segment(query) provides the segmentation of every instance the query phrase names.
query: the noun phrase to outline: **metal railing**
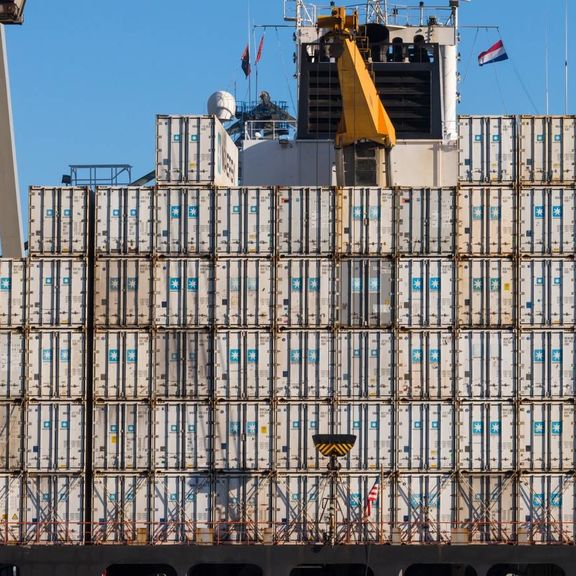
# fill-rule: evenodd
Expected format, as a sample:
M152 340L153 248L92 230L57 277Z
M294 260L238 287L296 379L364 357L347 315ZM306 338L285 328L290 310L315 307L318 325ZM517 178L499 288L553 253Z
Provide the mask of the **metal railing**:
M296 121L274 120L253 120L245 122L244 137L245 140L278 140L285 139L289 140L294 139L296 128Z

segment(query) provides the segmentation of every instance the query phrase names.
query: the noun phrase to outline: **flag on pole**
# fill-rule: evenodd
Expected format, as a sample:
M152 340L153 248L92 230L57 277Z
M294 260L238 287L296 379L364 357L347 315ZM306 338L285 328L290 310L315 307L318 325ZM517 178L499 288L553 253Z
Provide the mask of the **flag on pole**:
M502 40L499 40L487 50L479 54L478 58L478 62L481 67L486 64L493 63L503 61L508 59L508 56L504 47Z
M243 52L241 60L241 67L245 75L245 78L249 76L251 72L250 59L249 49L249 45L246 45L246 46Z
M372 508L372 504L378 500L379 490L379 481L378 478L370 491L367 498L367 504L366 504L364 516L367 518L371 516Z
M264 40L264 35L263 35L260 40L260 41L256 57L255 62L257 65L261 59L262 55L263 46Z

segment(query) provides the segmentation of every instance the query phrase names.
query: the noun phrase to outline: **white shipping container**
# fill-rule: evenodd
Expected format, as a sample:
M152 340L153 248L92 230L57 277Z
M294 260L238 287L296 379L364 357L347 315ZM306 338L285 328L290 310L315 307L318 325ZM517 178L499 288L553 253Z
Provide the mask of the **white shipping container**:
M253 187L251 188L218 188L214 191L217 206L216 221L217 236L216 241L216 252L226 254L271 254L274 246L274 188Z
M458 413L458 439L459 443L458 458L458 467L463 470L478 471L514 471L516 462L515 431L515 408L513 403L477 402L461 404Z
M340 324L344 326L360 326L365 327L388 326L392 325L393 307L393 282L394 264L391 260L361 259L342 260L339 269L339 301Z
M454 343L452 334L448 332L425 331L427 332L416 332L400 333L397 338L397 357L394 361L398 368L397 389L398 396L403 399L431 399L452 398L454 393Z
M164 403L155 405L153 409L154 441L154 469L169 470L207 469L211 461L211 454L212 450L211 441L212 436L210 427L212 410L210 404L206 403Z
M4 544L19 544L22 540L21 536L22 524L22 509L21 505L22 499L22 477L19 475L0 475L0 541Z
M277 251L282 255L327 255L333 253L335 238L334 232L335 218L335 189L331 188L312 187L308 188L292 187L278 189L277 196Z
M155 228L155 219L154 204L155 188L149 187L97 187L95 195L96 212L95 237L95 248L96 254L105 255L149 255L154 251Z
M397 250L404 254L438 254L450 253L454 250L455 232L455 204L456 190L452 188L400 188L396 194L397 207L396 212L398 238L397 243Z
M40 331L30 332L27 338L26 363L27 374L26 389L28 395L35 398L72 399L80 399L85 397L86 391L86 368L87 352L86 335L82 332L76 332L64 330L56 331Z
M214 293L213 265L209 261L194 259L165 259L156 261L154 268L156 309L155 318L156 324L164 326L201 326L211 324L213 317L213 304L212 300Z
M394 221L394 193L391 189L347 187L343 189L337 188L337 209L339 213L337 225L337 239L340 240L337 251L347 254L391 254L394 248Z
M516 371L515 354L517 345L516 338L513 332L503 331L460 331L457 338L457 360L456 371L458 396L463 399L498 399L513 398L515 394ZM520 385L524 384L521 376Z
M215 353L214 361L215 377L214 384L215 396L219 400L262 399L270 399L274 391L273 370L273 340L270 332L238 331L217 331L215 335L214 345Z
M214 409L214 467L219 470L266 470L271 468L272 458L272 416L270 404L248 402L240 403L218 403Z
M85 478L80 475L43 475L28 475L25 481L25 492L24 509L22 517L24 542L31 544L81 544L84 538L85 520L84 508Z
M520 262L520 289L521 323L526 325L563 326L574 326L576 322L576 265L574 260L532 260Z
M68 327L85 325L87 317L87 268L86 261L81 259L32 259L28 260L27 318L30 325Z
M23 326L25 319L25 295L27 292L26 287L26 261L22 260L8 259L0 259L0 326L7 326L12 327Z
M170 332L157 332L153 337L155 348L154 392L158 397L195 399L208 398L213 392L214 386L213 337L211 333L205 332Z
M574 450L574 405L557 403L529 403L520 405L518 414L519 428L518 464L521 469L533 471L552 471L569 470L573 468L575 455Z
M155 392L155 378L152 342L150 334L146 332L106 331L108 332L97 332L94 337L94 373L93 394L96 399L125 400L148 398Z
M403 259L398 261L397 276L396 283L397 287L398 309L397 317L399 325L412 327L419 326L425 327L450 326L454 323L454 263L450 260L428 259Z
M172 116L158 115L157 122L156 180L160 184L172 183L195 184L215 184L219 186L238 186L238 149L216 116Z
M87 253L89 233L88 214L89 190L83 187L33 187L29 188L29 254L34 255L83 255Z
M152 321L154 298L151 265L150 260L132 259L102 259L95 262L94 320L96 325L108 327L139 326L150 325Z
M394 384L395 348L393 333L384 331L354 331L352 332L340 332L338 336L338 374L337 385L340 396L361 399L391 398L395 388Z
M522 332L519 337L520 356L519 369L519 392L522 397L529 399L552 398L563 398L571 400L576 393L574 377L576 370L574 362L576 351L574 333L556 331L548 332L531 332Z
M520 191L520 246L521 252L539 254L563 255L570 256L576 251L576 195L574 189L558 187L551 188L539 187L529 188L523 187Z
M520 116L520 132L521 144L520 148L521 176L522 181L528 183L536 182L537 183L558 182L572 183L576 182L576 116Z
M98 475L94 477L92 494L93 540L95 544L114 543L137 543L144 535L144 541L148 543L150 532L150 482L147 475L115 475Z
M458 196L458 210L457 251L461 254L481 254L506 255L513 254L516 246L516 191L511 187L472 187L460 189Z
M276 378L272 387L276 396L282 399L289 399L293 400L304 399L327 398L332 396L335 392L336 373L335 364L334 335L329 332L312 331L290 332L280 332L276 338Z
M212 254L214 247L214 189L210 187L160 187L155 190L156 218L156 251L161 254L170 255Z
M8 332L0 332L0 399L10 400L20 398L23 394L25 385L26 371L25 340L22 332L14 331Z
M56 402L49 403L29 403L25 409L26 437L25 466L29 471L79 471L84 468L86 460L85 456L86 444L86 411L83 403Z
M259 327L271 325L274 298L273 287L273 274L271 261L262 259L235 259L233 260L221 260L216 263L215 316L216 325L227 327L258 326Z
M97 403L94 407L93 416L94 420L93 435L93 465L95 470L111 470L128 471L138 469L148 469L150 464L152 449L151 418L150 405L142 403Z
M21 469L24 444L23 423L23 412L21 404L7 403L0 403L0 470L4 472L11 470L17 470Z
M453 468L455 462L454 445L456 434L454 429L455 423L454 405L450 404L429 403L400 404L397 409L397 431L395 436L397 448L397 468L405 470L449 470Z
M515 317L514 305L515 291L514 265L513 260L497 259L478 259L459 262L458 267L458 321L461 326L511 326Z
M517 127L516 116L461 116L459 118L459 181L467 183L511 183L515 181L518 173L516 157L517 153Z
M286 259L279 262L277 266L276 277L277 283L276 306L276 320L279 326L303 326L307 327L320 326L329 326L335 319L335 272L333 262L327 259Z

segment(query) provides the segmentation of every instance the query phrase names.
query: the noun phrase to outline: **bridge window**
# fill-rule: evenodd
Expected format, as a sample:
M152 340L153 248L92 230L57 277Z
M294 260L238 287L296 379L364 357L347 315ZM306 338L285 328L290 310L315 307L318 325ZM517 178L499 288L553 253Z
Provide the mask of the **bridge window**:
M220 564L199 564L192 567L187 576L263 576L262 569L258 566L253 564L231 563L227 564L224 563Z
M300 565L291 571L291 576L374 576L373 571L367 566L363 564L327 564L323 565Z
M476 576L476 571L472 566L464 564L416 564L412 565L404 572L404 576Z
M177 576L176 571L171 566L160 564L116 564L108 567L102 576Z

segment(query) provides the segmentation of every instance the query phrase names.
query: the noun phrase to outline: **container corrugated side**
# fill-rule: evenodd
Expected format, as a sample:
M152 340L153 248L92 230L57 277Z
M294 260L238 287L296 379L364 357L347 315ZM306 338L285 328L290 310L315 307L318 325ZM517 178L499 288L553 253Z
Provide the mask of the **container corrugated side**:
M0 475L0 518L3 520L0 523L0 541L4 544L19 544L21 541L21 531L22 527L21 518L22 506L21 508L22 496L22 475Z
M172 116L158 115L157 120L156 178L159 185L172 184L215 184L219 186L238 186L238 149L218 119L213 116Z
M521 180L525 183L574 183L576 179L576 116L520 116L520 146Z
M25 344L24 334L19 331L2 331L0 334L0 399L5 400L17 399L22 397L24 390L26 375L26 367Z
M461 189L458 195L458 208L457 251L461 254L474 254L513 255L517 242L516 208L517 196L515 188L509 187L490 186L492 187L472 187Z
M459 116L459 179L461 183L512 183L516 181L518 173L517 158L518 141L516 116Z
M97 326L110 327L146 326L151 324L153 316L154 305L154 297L152 277L152 265L150 260L122 258L123 259L105 259L97 260L95 265L94 321Z
M26 282L27 272L27 265L25 260L7 259L0 259L0 326L5 327L14 327L23 326L26 316L26 300L27 286Z
M5 402L0 402L0 470L4 472L21 469L23 462L24 443L23 422L23 409L21 403Z
M89 189L82 187L33 187L29 188L29 254L34 255L83 255L87 253L89 233L88 212Z
M154 203L155 189L150 187L97 187L95 195L96 212L95 221L95 250L97 255L149 255L153 252L155 244L155 214Z
M53 258L28 258L27 306L27 320L29 325L36 326L81 327L86 323L87 315L87 265L85 259Z

